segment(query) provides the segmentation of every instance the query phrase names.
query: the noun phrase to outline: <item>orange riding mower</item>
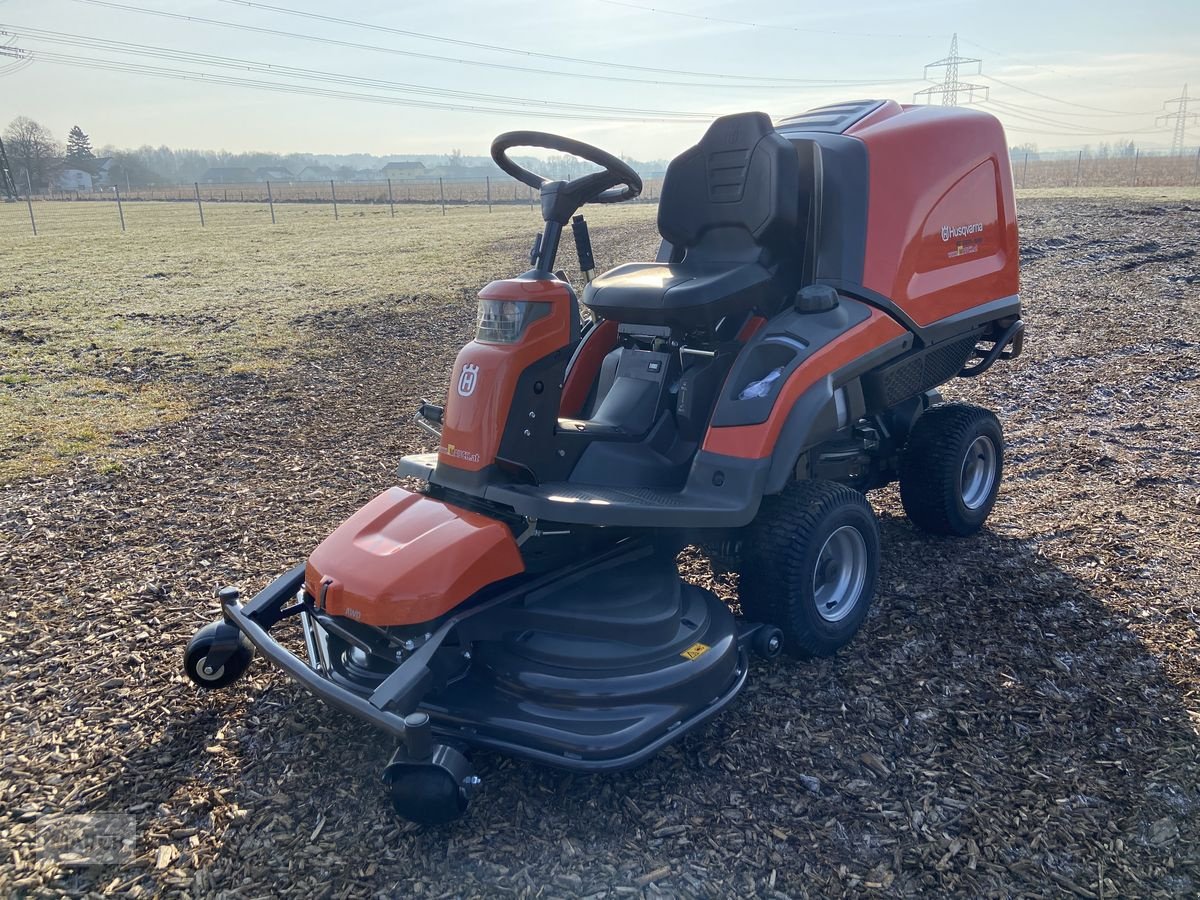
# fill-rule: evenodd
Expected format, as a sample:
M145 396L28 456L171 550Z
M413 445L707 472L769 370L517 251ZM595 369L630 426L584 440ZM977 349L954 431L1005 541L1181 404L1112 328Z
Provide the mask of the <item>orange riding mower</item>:
M750 655L828 656L850 641L866 616L876 588L880 542L867 492L897 480L909 519L930 533L966 536L980 529L998 497L1004 444L997 416L980 407L942 403L936 388L954 377L973 377L1021 351L1017 226L1004 132L995 117L975 111L862 101L821 108L774 124L760 112L724 116L668 167L657 214L662 240L656 261L623 264L597 277L582 206L637 198L642 180L622 159L550 133L512 132L495 139L491 155L504 172L539 190L544 227L533 243L529 272L487 285L479 295L476 336L458 354L443 404L422 403L415 419L437 442L436 450L403 458L398 471L421 487L391 487L344 522L307 559L243 605L233 587L220 592L222 618L198 632L186 649L186 674L201 688L227 687L247 670L256 649L312 693L400 739L383 776L398 813L417 822L444 822L459 816L480 784L467 755L474 750L500 751L571 770L599 772L635 765L727 707L747 680ZM739 618L710 590L681 580L675 558L686 545L698 545L738 577ZM582 157L598 169L566 183L540 177L508 156L513 147L543 148ZM584 285L582 300L555 262L563 228L572 227Z

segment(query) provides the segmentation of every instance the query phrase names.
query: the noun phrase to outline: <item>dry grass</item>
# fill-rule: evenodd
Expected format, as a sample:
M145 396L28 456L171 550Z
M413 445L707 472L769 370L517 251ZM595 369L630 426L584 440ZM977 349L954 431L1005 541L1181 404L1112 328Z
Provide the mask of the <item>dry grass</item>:
M539 219L525 207L467 208L400 207L393 219L385 206L343 206L336 222L329 207L294 205L277 207L278 225L271 227L267 207L256 204L212 204L202 229L194 204L126 203L127 232L120 233L115 203L35 203L40 235L31 236L24 204L0 204L0 348L4 361L0 378L0 481L48 470L81 454L105 466L123 457L113 446L114 437L174 422L207 393L206 379L221 375L258 373L287 367L299 355L318 356L327 351L296 325L307 317L402 298L407 309L458 299L467 307L483 282L514 270L516 252L535 232ZM653 207L589 210L589 218L599 226L616 221L642 222L654 217ZM573 251L567 240L560 261L569 265Z

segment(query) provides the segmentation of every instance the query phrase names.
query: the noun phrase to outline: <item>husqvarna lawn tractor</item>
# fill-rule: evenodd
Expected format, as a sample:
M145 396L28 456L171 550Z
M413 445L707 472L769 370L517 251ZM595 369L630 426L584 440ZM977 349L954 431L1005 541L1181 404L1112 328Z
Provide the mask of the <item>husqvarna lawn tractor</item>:
M421 487L388 489L340 525L310 556L243 606L234 588L221 591L222 619L202 629L186 648L186 674L204 688L226 687L246 671L256 648L311 692L399 738L399 748L383 773L397 811L416 822L443 822L459 816L479 783L466 754L480 747L587 773L635 765L727 707L746 681L750 655L825 656L846 644L864 621L876 587L880 534L865 492L898 479L905 511L915 524L934 534L967 535L980 528L995 502L1002 472L1003 439L997 417L981 407L942 403L935 388L951 378L976 376L1021 350L1017 228L1005 137L997 119L976 111L863 101L821 108L777 123L758 111L722 117L668 167L657 216L662 242L655 261L627 263L596 277L582 205L630 200L642 190L639 175L617 157L558 135L518 131L497 137L491 155L505 172L540 191L544 228L533 242L529 272L487 285L479 294L476 337L459 351L444 404L421 404L416 420L437 439L437 451L403 458L399 471ZM687 544L701 545L739 571L740 619L710 591L680 579L675 556ZM512 161L515 146L577 154L600 168L570 182L549 181ZM582 303L555 261L564 227L572 227L583 277ZM279 625L295 618L304 648L296 655L276 640Z

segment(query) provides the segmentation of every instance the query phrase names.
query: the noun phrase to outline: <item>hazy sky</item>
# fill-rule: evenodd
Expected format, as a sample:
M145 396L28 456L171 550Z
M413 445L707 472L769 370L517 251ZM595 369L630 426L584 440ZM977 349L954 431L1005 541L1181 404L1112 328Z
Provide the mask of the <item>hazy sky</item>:
M701 122L623 121L534 117L521 103L432 93L401 94L392 86L320 82L283 74L217 68L203 61L151 58L96 47L97 39L416 86L546 102L619 108L626 117L660 120L659 110L705 114L761 109L777 117L836 100L884 96L911 103L925 64L947 56L952 31L959 33L960 55L983 58L983 77L964 65L960 78L991 87L991 110L1005 122L1012 144L1032 141L1044 148L1071 148L1128 137L1147 147L1170 145L1171 133L1154 124L1164 100L1178 96L1186 80L1200 98L1200 0L975 3L935 0L815 3L780 0L513 0L505 3L465 0L443 2L290 0L53 0L0 0L0 29L18 34L13 45L28 50L290 84L335 91L463 106L504 105L506 112L427 109L61 65L43 57L21 67L0 56L0 126L22 113L44 122L61 140L71 125L80 124L98 146L156 144L207 149L379 153L485 153L493 135L516 127L562 132L641 159L671 156L694 141L705 127ZM532 57L396 34L390 28L571 58L702 74L676 75ZM312 41L112 8L115 4L438 57L433 59ZM373 29L290 15L263 5L367 22ZM65 35L84 38L84 47L48 41ZM1199 124L1188 131L1188 146L1200 144ZM712 75L761 77L759 85ZM609 117L610 112L575 110L578 115ZM810 86L808 80L857 82Z

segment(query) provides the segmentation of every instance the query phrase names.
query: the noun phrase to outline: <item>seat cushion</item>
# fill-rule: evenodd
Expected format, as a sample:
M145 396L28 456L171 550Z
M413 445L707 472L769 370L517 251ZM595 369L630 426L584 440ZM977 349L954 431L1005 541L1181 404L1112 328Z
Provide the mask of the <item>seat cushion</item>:
M594 279L585 289L583 302L601 317L623 323L672 326L685 329L712 325L731 312L772 304L781 290L771 272L758 263L632 263L619 266Z

